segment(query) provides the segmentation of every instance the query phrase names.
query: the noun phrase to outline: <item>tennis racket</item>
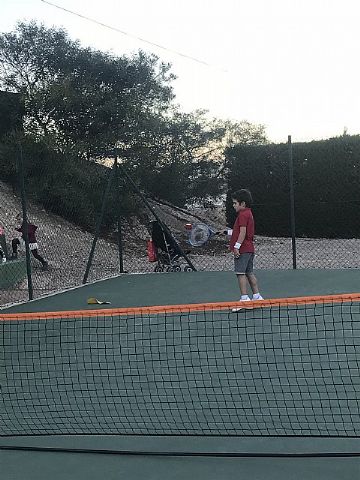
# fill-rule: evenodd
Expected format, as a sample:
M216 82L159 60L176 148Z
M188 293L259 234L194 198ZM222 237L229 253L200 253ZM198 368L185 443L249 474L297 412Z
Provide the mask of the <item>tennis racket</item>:
M197 247L204 245L209 239L215 235L223 233L222 231L216 231L211 227L203 223L198 223L193 225L189 224L185 226L189 232L189 236L188 241L192 246ZM191 228L188 227L191 225Z

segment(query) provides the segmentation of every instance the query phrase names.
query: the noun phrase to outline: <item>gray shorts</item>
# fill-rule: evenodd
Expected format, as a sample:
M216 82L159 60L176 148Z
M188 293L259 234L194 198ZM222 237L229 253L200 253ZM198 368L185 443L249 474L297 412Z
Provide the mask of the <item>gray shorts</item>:
M254 253L242 253L238 258L234 258L234 269L236 274L238 275L245 274L249 274L253 272Z

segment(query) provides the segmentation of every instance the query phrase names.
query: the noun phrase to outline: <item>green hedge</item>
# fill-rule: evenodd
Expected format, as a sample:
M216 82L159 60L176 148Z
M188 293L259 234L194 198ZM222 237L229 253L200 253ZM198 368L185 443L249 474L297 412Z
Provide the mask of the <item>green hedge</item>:
M360 136L345 136L332 139L307 143L296 143L292 145L293 153L296 235L300 237L351 238L360 236ZM287 144L272 144L263 146L236 146L227 150L226 154L229 166L229 187L231 191L241 188L249 188L253 195L258 234L274 236L290 236L290 204L289 157ZM230 224L233 219L233 213L229 198L227 204L227 219Z

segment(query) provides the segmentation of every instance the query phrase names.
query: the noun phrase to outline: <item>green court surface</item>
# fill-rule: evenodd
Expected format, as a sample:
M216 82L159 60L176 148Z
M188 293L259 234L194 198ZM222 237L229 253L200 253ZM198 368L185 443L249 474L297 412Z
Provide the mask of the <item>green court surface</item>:
M146 442L142 439L120 439L116 437L95 438L91 439L81 437L74 439L59 439L49 438L30 442L33 444L59 447L93 449L128 450L140 449L151 452L162 452L164 445L174 445L177 451L191 450L206 451L206 456L139 455L88 453L45 452L0 450L0 464L4 480L97 480L101 479L112 480L188 480L192 478L203 480L352 480L360 478L360 459L355 457L277 457L270 454L289 453L295 454L333 451L338 454L346 448L346 452L359 452L359 442L320 443L317 445L310 441L268 440L256 439L251 442L240 440L233 442L215 441L216 446L209 448L209 442L185 438L179 443L171 439L152 439ZM257 452L270 453L269 457L235 457L240 452L244 454ZM225 452L235 452L233 457L223 458L215 454ZM21 444L25 445L30 443L22 439Z
M196 477L200 480L242 479L247 480L352 480L360 477L360 376L360 308L358 302L328 303L288 308L261 308L233 314L229 311L212 311L193 314L145 314L141 316L109 316L69 318L0 322L2 338L0 360L0 434L0 478L6 480L120 479L183 480ZM182 272L168 274L124 275L7 309L0 313L61 311L233 301L239 297L236 279L231 272ZM360 270L314 270L280 271L257 271L262 294L267 298L303 297L357 292L360 281ZM108 306L87 305L88 296L111 302Z
M90 284L61 293L23 304L7 308L2 311L15 312L59 311L109 308L202 303L211 302L234 301L239 300L239 291L235 275L231 272L178 272L180 273L160 274L124 275ZM264 270L256 272L261 292L265 298L276 298L351 293L360 291L360 269L334 270L308 270ZM111 305L87 305L87 300L90 296L105 301L110 301Z

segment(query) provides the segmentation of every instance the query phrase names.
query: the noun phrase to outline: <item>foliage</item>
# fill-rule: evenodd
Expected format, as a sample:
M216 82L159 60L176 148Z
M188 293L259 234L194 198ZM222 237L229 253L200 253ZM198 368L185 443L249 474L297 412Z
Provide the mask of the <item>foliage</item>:
M91 166L96 158L102 159L115 149L121 153L121 160L142 190L152 196L166 200L180 206L194 202L204 202L224 194L227 178L227 166L223 148L236 142L251 145L267 142L264 127L244 121L239 123L210 118L204 109L184 114L173 102L172 80L176 77L170 72L170 65L162 63L157 57L140 51L131 57L112 55L81 46L78 41L71 40L65 30L45 27L34 22L27 23L19 22L14 32L0 34L0 86L21 96L25 108L24 125L29 173L29 185L37 199L47 203L57 213L73 211L69 215L83 226L87 224L86 211L93 212L99 205L99 193L103 188L107 169ZM6 163L5 157L16 158L16 147L10 143L1 145L2 177L14 183L16 179L16 170L12 161ZM97 184L93 177L98 175L101 183ZM131 203L129 194L122 201ZM78 212L73 207L78 203ZM62 183L55 183L61 177Z
M79 42L71 40L63 29L47 28L34 22L27 24L19 22L14 32L0 34L0 79L2 87L23 94L26 111L26 131L35 135L38 139L45 136L58 150L71 152L90 157L94 151L102 151L112 147L118 142L129 144L135 143L139 133L150 118L166 109L173 96L169 82L175 77L169 73L170 66L159 62L157 57L140 52L131 58L124 56L119 57L79 46Z
M252 142L264 143L266 139L262 126L253 125L247 122L234 123L213 118L209 118L206 110L199 110L189 113L184 113L174 108L170 117L157 117L157 127L152 130L154 137L145 139L141 147L131 152L127 151L125 155L134 175L139 181L140 186L152 195L166 200L180 206L191 203L205 202L221 195L226 188L226 173L224 151L224 147L230 138L243 139L243 143Z
M41 204L47 211L60 216L92 232L99 217L104 194L112 169L94 162L89 163L84 158L75 158L52 150L44 143L35 142L28 138L12 138L5 142L0 143L0 178L12 184L14 191L20 192L20 178L17 164L22 151L27 196L29 200ZM121 189L117 192L115 185L114 178L106 206L105 214L102 226L105 231L111 231L115 226L118 214L118 206L121 206L120 216L125 217L135 214L137 207L132 196L127 189Z
M294 188L296 227L296 235L306 237L349 238L360 235L360 221L357 220L360 203L360 136L343 135L332 139L307 143L293 143ZM257 234L273 236L291 236L290 221L289 153L287 144L272 145L262 146L235 146L227 150L227 157L230 165L229 186L231 191L241 188L248 188L252 191L255 203L254 208L257 224ZM227 207L227 219L230 224L234 218L231 206L229 193Z

